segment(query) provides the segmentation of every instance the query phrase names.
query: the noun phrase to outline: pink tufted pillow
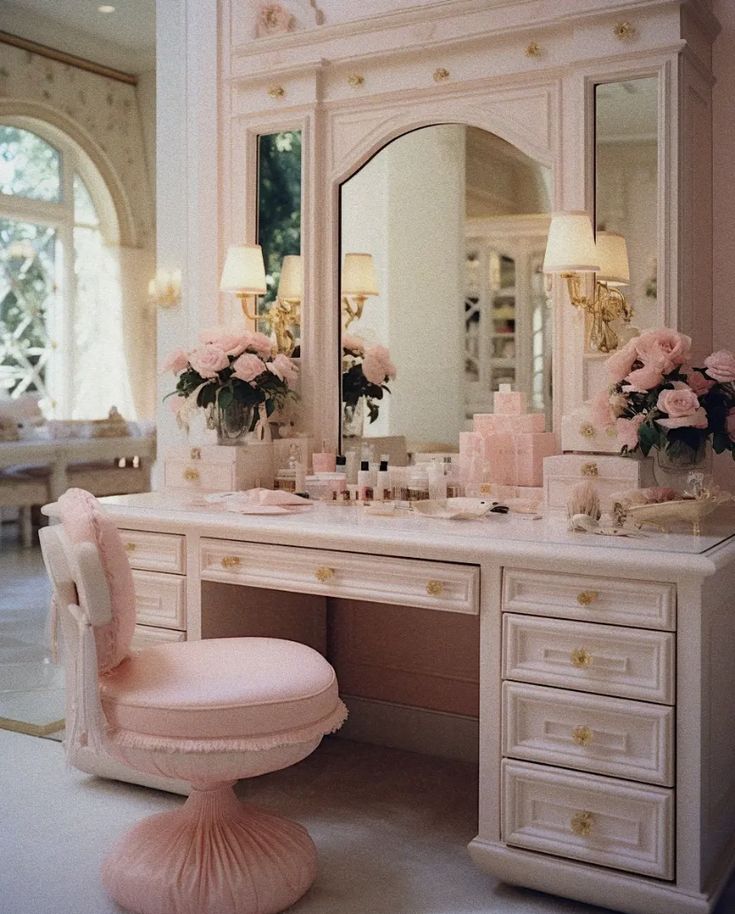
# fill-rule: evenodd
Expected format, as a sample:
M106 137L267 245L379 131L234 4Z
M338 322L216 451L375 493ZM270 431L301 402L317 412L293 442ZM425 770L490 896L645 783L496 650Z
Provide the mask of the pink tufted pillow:
M128 655L135 624L136 609L132 573L121 537L113 521L103 513L102 507L95 497L83 489L71 488L59 498L58 502L64 530L72 543L77 544L89 542L97 546L109 591L112 610L112 619L110 623L94 628L99 673L104 673L113 669Z

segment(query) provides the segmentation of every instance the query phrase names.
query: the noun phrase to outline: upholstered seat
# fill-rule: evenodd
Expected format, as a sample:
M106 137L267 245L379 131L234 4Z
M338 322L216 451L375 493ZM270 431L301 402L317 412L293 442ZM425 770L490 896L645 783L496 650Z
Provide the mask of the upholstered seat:
M332 667L320 654L303 644L267 638L234 638L154 645L133 656L129 649L135 622L135 604L132 574L119 533L90 493L72 489L58 500L63 529L54 526L41 531L42 547L61 615L73 670L74 699L67 720L67 742L72 746L100 747L128 767L156 776L185 779L193 788L183 808L147 818L122 837L103 864L103 882L110 895L123 907L138 914L277 914L294 903L310 886L316 875L316 849L302 825L240 803L231 789L236 780L280 769L300 761L316 748L324 735L340 727L346 715Z

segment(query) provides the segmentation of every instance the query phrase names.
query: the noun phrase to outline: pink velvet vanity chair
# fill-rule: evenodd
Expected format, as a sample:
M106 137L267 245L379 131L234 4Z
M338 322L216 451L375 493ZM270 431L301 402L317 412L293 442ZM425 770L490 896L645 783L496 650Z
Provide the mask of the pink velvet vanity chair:
M142 772L187 780L193 789L181 809L152 816L137 825L118 842L103 864L103 882L110 895L123 907L139 914L275 914L290 906L307 891L316 876L316 851L307 831L301 825L239 802L232 789L234 781L284 768L303 759L317 747L324 735L340 727L346 715L332 666L315 650L295 642L265 638L234 638L158 644L130 656L129 648L135 622L133 579L119 532L93 496L81 489L70 489L57 502L62 523L40 531L44 559L52 581L76 693L71 720L67 720L67 744L101 747L121 762Z

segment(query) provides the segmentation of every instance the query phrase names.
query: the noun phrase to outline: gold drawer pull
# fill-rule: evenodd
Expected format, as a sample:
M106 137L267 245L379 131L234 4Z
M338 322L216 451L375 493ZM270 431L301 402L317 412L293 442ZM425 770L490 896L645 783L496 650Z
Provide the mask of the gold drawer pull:
M449 79L450 73L448 69L444 67L440 67L435 70L433 74L433 78L435 82L441 82Z
M236 568L240 566L241 562L240 558L236 556L224 556L221 560L221 564L223 568L227 569Z
M585 477L599 477L599 469L597 463L592 462L590 463L586 463L581 466L581 475Z
M130 553L134 552L136 549L136 544L133 542L126 542L125 545L125 550Z
M268 88L268 95L275 99L279 99L284 97L286 93L284 87L280 85L274 85Z
M581 725L575 727L572 732L572 737L575 744L582 746L586 746L591 742L592 736L592 731L587 725Z
M426 593L431 596L439 596L443 593L444 589L444 583L441 581L432 579L427 582L426 587Z
M200 476L199 472L196 468L189 467L184 470L183 476L185 480L190 481L195 481L199 480Z
M335 571L333 568L326 566L320 566L315 569L314 575L317 581L323 584L331 580L335 576Z
M598 599L598 592L594 591L581 591L577 596L577 601L580 606L588 606Z
M570 821L570 827L573 833L578 836L585 837L591 835L593 824L593 814L587 811L583 811L575 814Z
M571 653L570 658L572 665L578 668L586 668L590 666L592 662L592 656L585 648L575 648Z

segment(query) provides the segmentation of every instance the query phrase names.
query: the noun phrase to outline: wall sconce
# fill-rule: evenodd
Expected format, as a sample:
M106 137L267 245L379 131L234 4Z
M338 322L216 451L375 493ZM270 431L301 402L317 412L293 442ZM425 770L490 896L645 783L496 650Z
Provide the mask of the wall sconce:
M592 349L607 353L615 350L619 344L618 336L610 324L616 320L630 321L632 312L618 286L629 283L629 270L624 237L612 233L599 232L599 243L596 244L589 216L584 212L565 212L554 215L550 225L543 269L544 273L558 274L566 281L569 298L572 305L589 315L589 344ZM598 273L594 293L590 296L583 293L583 273Z
M262 317L257 314L257 297L266 292L265 271L261 245L233 245L228 247L227 253L220 281L220 291L232 292L239 298L243 314L246 319L256 322ZM253 313L249 312L247 298L253 295L254 303Z
M303 296L303 267L301 255L286 255L283 259L276 300L269 313L268 318L276 338L277 346L279 351L291 356L295 347L295 338L289 327L300 324L301 316L301 303Z
M365 253L345 253L341 284L341 289L343 308L344 329L354 320L359 320L362 315L366 298L379 295L375 270L372 255Z
M148 299L152 305L168 309L181 303L181 289L182 275L180 270L167 270L159 268L148 284Z

